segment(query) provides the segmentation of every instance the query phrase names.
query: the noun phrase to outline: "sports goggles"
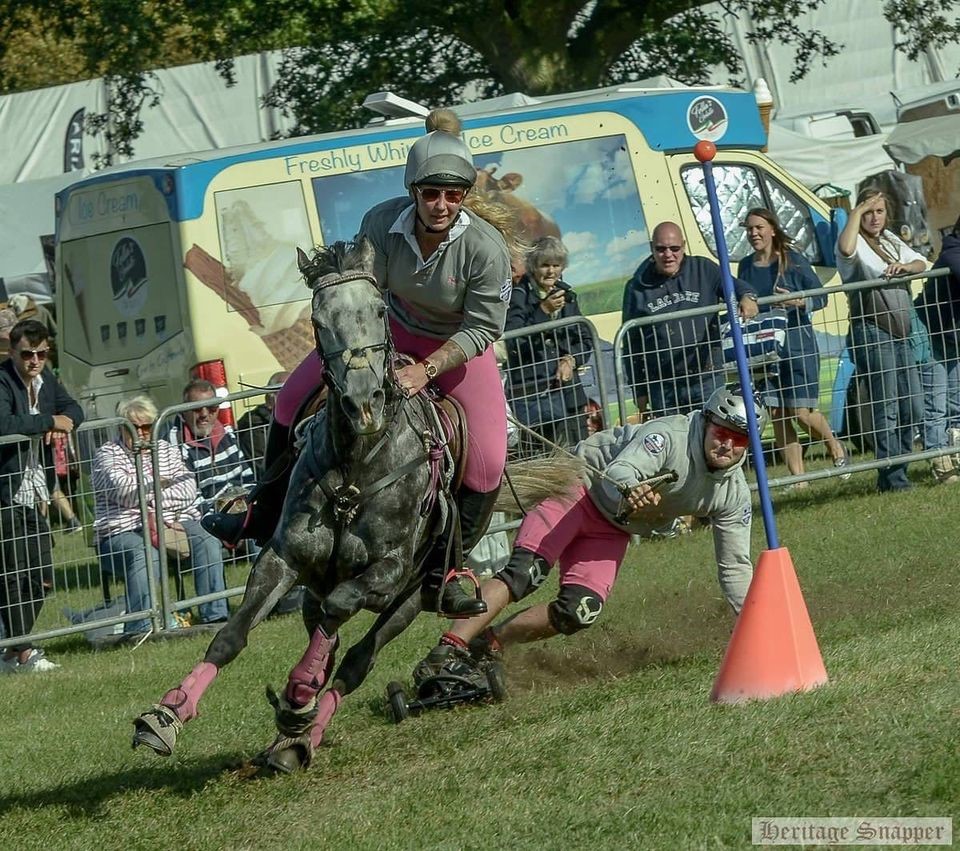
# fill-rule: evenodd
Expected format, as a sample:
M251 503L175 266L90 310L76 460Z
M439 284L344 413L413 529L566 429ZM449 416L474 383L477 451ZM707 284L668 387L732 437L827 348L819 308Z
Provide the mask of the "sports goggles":
M749 443L749 435L727 427L712 420L710 420L715 430L716 439L721 442L725 442L730 441L734 447L743 448L747 447Z

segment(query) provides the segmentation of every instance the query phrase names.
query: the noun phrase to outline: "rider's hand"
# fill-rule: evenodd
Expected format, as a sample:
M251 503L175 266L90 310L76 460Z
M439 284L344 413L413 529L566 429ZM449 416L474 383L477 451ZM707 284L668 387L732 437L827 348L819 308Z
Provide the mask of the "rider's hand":
M425 387L428 382L424 365L421 361L412 365L400 367L396 372L397 381L404 393L408 396L413 396Z

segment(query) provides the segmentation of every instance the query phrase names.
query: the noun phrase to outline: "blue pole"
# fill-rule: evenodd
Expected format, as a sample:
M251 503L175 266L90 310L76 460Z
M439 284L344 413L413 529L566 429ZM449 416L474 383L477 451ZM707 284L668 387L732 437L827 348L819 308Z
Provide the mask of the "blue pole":
M757 478L759 497L767 541L768 549L777 549L779 545L769 488L758 423L753 404L748 404L754 392L745 352L739 317L739 310L730 269L730 260L726 245L712 170L712 155L701 159L715 237L725 300L730 323L739 379L743 395L748 403L746 407L752 456ZM697 151L698 159L702 158Z

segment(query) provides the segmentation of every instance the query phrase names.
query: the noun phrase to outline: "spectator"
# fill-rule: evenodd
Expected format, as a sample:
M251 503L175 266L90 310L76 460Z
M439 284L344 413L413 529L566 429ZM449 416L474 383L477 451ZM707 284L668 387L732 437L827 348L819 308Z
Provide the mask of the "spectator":
M79 476L79 468L72 437L57 436L51 441L50 448L53 462L47 466L47 483L50 491L51 503L57 510L62 524L67 527L69 533L80 532L83 527L76 515L73 499L73 491Z
M958 218L951 233L944 237L940 254L932 268L950 270L949 276L928 279L916 303L920 318L929 331L933 357L942 365L946 380L946 432L948 443L960 452L960 218ZM956 454L952 457L954 466L960 467L960 455Z
M547 499L524 517L509 564L481 588L488 612L454 625L413 672L416 681L469 662L468 647L476 658L500 651L505 645L540 640L559 634L573 634L597 622L624 558L631 534L648 536L672 517L690 512L711 520L720 587L733 610L739 613L751 580L750 535L752 511L749 489L742 469L749 439L744 398L720 388L713 393L701 411L600 431L581 443L575 453L587 461L586 482L573 497ZM559 561L560 591L553 603L533 605L487 629L504 607L533 593ZM654 490L643 481L671 471L678 474L677 480ZM762 430L765 414L758 406L755 413Z
M262 480L264 471L263 464L265 453L267 435L272 418L276 397L276 392L269 392L265 394L263 402L243 415L238 422L238 437L242 451L246 459L253 465L257 480ZM282 370L271 376L268 382L269 386L283 385L290 373Z
M849 292L850 324L848 339L856 369L866 379L872 418L875 457L879 460L910 454L913 450L914 429L920 421L921 391L919 375L910 344L911 300L909 283L898 283ZM872 188L861 191L845 226L838 237L836 256L839 271L844 284L919 273L926 269L926 260L885 227L887 219L887 199L883 192ZM883 492L908 490L911 486L906 475L907 465L905 461L878 470L878 491Z
M947 406L948 384L947 372L943 363L934 356L929 334L917 311L911 307L911 330L910 343L917 366L922 390L922 419L919 430L923 450L945 449L949 444L947 429ZM930 460L933 477L937 484L951 484L960 482L960 476L950 455L941 455Z
M554 331L526 335L508 340L507 398L517 419L551 441L566 446L573 446L586 436L586 394L582 386L578 370L590 352L589 340L584 340L583 326L568 326ZM506 331L522 329L559 319L582 316L574 291L561 277L569 259L567 249L557 237L548 236L536 241L526 258L526 273L513 288L505 326ZM542 453L544 446L521 433L521 445L527 446L531 454Z
M60 434L67 435L84 420L81 409L46 366L51 348L47 328L37 320L25 320L14 325L9 334L10 355L0 366L0 435L22 434L30 437L29 443L11 443L0 446L0 572L0 612L8 638L17 638L17 643L7 646L0 660L0 670L7 672L40 672L60 667L26 639L33 627L44 601L44 582L52 580L51 538L48 524L40 509L49 497L42 463L43 443Z
M792 241L782 229L776 216L768 209L756 208L749 211L744 226L754 253L742 259L738 267L738 277L752 286L760 297L795 292L796 298L760 308L761 312L770 310L773 306L787 310L788 324L784 353L777 367L777 374L766 379L763 388L763 402L771 409L776 447L781 450L791 476L804 474L803 454L793 422L795 417L810 435L826 442L836 468L848 466L848 456L844 447L834 435L826 419L818 409L820 389L820 358L809 313L827 306L826 295L804 297L804 290L821 289L821 284L806 258L792 249Z
M186 466L197 475L199 491L198 505L202 514L217 510L216 499L231 488L238 488L245 491L254 483L254 473L244 455L234 430L226 429L220 422L218 416L220 406L216 396L216 389L210 382L203 379L194 379L187 384L183 392L183 402L190 403L209 400L210 404L182 412L173 422L169 435L169 442L180 447Z
M154 470L151 461L149 440L158 409L148 396L138 396L118 403L117 415L128 420L133 428L121 427L118 438L98 448L92 463L91 477L95 498L95 542L102 572L107 576L124 579L126 591L126 611L135 612L151 609L151 596L141 509L136 454L140 453L144 487L150 511L154 511ZM170 529L181 528L190 542L192 559L203 558L207 550L204 540L209 538L199 525L196 477L186 467L177 449L161 438L157 447L163 524ZM196 564L194 573L198 594L213 593L224 589L222 564L211 562L208 553L206 563ZM151 626L148 619L126 622L123 632L130 634L148 632ZM226 614L225 600L222 606L209 604L205 613L210 620L224 619ZM154 548L151 555L155 581L159 582L160 553Z
M652 255L643 262L626 285L623 298L622 321L645 317L656 318L654 323L632 329L628 334L625 367L641 418L648 410L655 415L684 414L699 409L714 390L722 386L724 375L719 333L719 315L714 313L698 316L670 317L679 311L724 303L720 268L712 259L685 255L685 243L680 227L672 222L662 222L654 228L651 241ZM741 317L750 319L757 314L756 293L748 284L735 278L734 287Z

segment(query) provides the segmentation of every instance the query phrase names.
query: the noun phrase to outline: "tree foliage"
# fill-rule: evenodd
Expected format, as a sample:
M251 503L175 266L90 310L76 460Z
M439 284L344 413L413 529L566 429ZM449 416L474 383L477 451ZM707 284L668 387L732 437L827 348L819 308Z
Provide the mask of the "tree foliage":
M91 118L93 130L105 133L113 151L130 156L143 109L157 100L152 70L188 61L216 61L228 85L232 80L231 57L267 49L282 49L282 72L265 102L290 116L295 134L357 125L367 117L359 104L368 92L389 89L430 106L514 91L537 95L592 88L664 73L686 83L705 83L715 66L725 67L732 81L740 81L741 61L723 26L723 15L748 14L753 24L750 39L791 45L796 53L792 80L803 78L814 62L825 61L841 49L821 32L802 29L797 22L804 12L824 5L824 0L528 0L312 0L0 0L0 89L8 91L36 84L42 68L50 70L45 84L105 75L113 93L109 113ZM885 13L906 35L899 47L914 58L929 44L943 44L960 36L955 10L960 0L886 0Z

